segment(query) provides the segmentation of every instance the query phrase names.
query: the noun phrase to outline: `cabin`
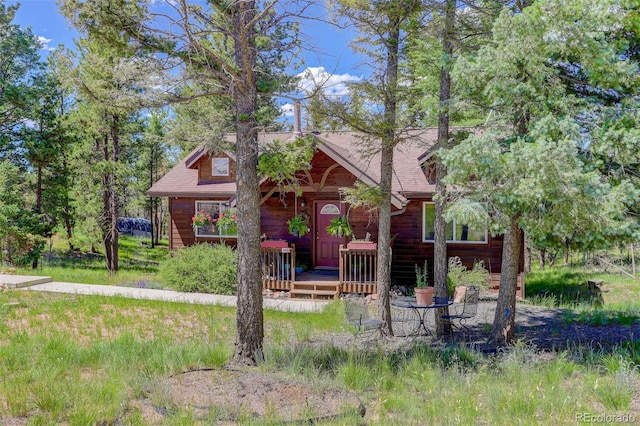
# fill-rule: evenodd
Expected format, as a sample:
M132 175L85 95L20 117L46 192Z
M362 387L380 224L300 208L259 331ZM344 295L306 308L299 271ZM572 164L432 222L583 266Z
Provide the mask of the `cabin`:
M264 289L290 292L291 296L336 296L343 292L376 293L377 229L376 217L361 209L353 209L344 201L339 189L353 185L358 181L374 186L379 183L379 156L363 157L359 148L362 139L357 132L313 132L316 146L310 169L299 173L301 193L286 192L268 178L260 182L263 279ZM169 235L170 249L174 250L200 242L223 242L233 246L237 238L235 227L197 226L193 220L196 212L204 212L215 219L227 212L232 212L236 204L235 161L233 152L209 153L200 148L193 151L147 191L151 197L168 197L170 214ZM428 150L437 141L437 129L417 129L410 132L410 138L397 147L395 151L391 225L392 247L392 284L412 287L415 282L415 265L422 265L426 259L431 269L433 264L433 234L435 211L432 199L435 189L433 171L428 162ZM447 225L447 257L457 256L469 267L481 260L492 275L492 282L499 282L503 237L491 237L486 229L475 229L463 223L452 222ZM330 235L326 229L333 218L348 216L354 235L350 238ZM290 235L287 221L295 216L301 217L308 226L308 232L301 236ZM291 133L262 133L259 143L264 144L275 139L286 140L293 137ZM524 298L524 279L520 273L519 295ZM352 241L353 237L366 242Z

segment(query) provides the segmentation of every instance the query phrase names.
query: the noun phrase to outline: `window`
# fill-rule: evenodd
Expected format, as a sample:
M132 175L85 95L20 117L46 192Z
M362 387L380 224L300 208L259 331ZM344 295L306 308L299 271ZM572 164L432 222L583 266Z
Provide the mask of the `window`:
M320 212L320 214L325 215L339 215L340 213L340 209L334 204L328 204L324 206L323 206Z
M219 227L215 223L202 226L194 226L195 230L195 235L199 237L216 237L237 238L237 225L230 225L226 227ZM226 212L230 214L236 209L230 209L225 201L195 201L195 208L196 212L203 211L209 215L214 221L218 219L222 213Z
M446 223L445 232L447 242L464 243L487 243L488 237L486 229L474 229L467 225L454 221ZM423 242L433 242L435 231L435 204L431 202L425 202L423 205Z
M229 176L229 158L212 158L212 176Z

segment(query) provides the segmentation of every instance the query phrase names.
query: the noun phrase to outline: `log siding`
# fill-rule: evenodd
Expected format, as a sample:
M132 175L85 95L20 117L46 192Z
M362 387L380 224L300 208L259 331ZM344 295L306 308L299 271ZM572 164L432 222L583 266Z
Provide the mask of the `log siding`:
M312 158L312 168L298 175L302 196L295 196L293 192L282 193L269 179L261 184L261 233L271 239L283 239L296 246L296 258L308 266L313 267L316 236L322 230L316 229L314 207L316 202L323 201L341 202L339 188L353 185L358 179L353 169L355 163L348 163L334 156L339 150L344 154L351 148L335 143L332 153L318 149ZM398 178L406 192L398 191L399 196L409 200L403 209L392 207L391 234L393 239L391 283L412 287L415 283L415 264L421 265L427 259L430 270L429 279L433 278L433 242L423 241L423 202L432 202L431 195L432 188L431 169L422 167L419 163L419 156L406 151L401 159L404 163L398 170ZM212 155L204 155L188 167L183 163L179 164L162 185L158 185L157 193L169 197L170 222L168 227L170 248L174 250L200 242L224 242L231 245L236 245L236 239L213 237L196 237L191 220L195 212L195 201L231 201L235 187L236 163L231 157L229 163L229 176L212 176ZM487 242L451 242L447 244L447 257L458 256L468 268L481 259L492 274L500 274L503 237L487 235ZM348 217L356 238L363 239L368 233L373 241L377 240L378 228L376 218L369 215L362 209L350 209ZM297 213L309 219L310 232L301 237L295 237L289 234L287 221ZM180 188L181 194L171 195L171 188ZM214 157L223 157L228 154L215 154ZM376 178L369 169L370 178ZM522 251L521 256L522 267L524 257Z

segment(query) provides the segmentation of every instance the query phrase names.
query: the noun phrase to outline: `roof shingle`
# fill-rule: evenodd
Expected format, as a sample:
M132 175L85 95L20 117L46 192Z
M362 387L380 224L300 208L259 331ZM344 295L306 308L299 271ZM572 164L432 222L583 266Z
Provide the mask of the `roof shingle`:
M424 158L424 153L437 142L437 128L428 129L413 129L406 132L406 140L396 147L394 155L394 178L392 186L395 200L394 204L406 202L406 199L422 195L432 195L436 187L429 183L424 174L419 159ZM207 152L198 147L188 155L148 190L148 195L159 197L179 196L184 197L220 197L225 198L234 196L236 191L236 182L214 182L198 183L198 170L192 167ZM318 148L324 152L360 179L369 184L377 184L380 180L380 156L378 151L368 155L361 154L367 151L361 133L342 131L313 133L318 140ZM291 138L291 133L261 133L259 142L261 145L276 139L286 140ZM236 135L228 135L231 141Z

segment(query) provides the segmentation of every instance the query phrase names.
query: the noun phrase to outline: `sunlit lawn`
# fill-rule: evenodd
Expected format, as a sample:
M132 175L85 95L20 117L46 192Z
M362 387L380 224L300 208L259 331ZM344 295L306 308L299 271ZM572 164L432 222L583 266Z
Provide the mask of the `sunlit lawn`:
M316 386L337 386L354 391L368 408L364 423L385 425L432 424L575 424L577 413L629 413L637 395L638 368L633 362L638 362L639 344L606 352L595 348L576 347L572 351L536 356L531 348L519 346L497 356L488 356L458 347L433 348L417 342L413 349L386 354L376 349L365 350L356 344L349 350L313 345L321 334L346 332L341 304L332 302L323 313L292 313L265 311L266 359L259 369L265 372L274 372ZM159 380L174 373L201 367L218 367L225 364L232 354L235 332L235 309L230 308L93 296L57 295L16 290L0 293L0 424L12 419L26 419L28 424L63 424L78 425L101 424L146 424L139 402L143 397L167 410L166 424L209 424L193 418L188 408L172 406L157 390ZM361 420L351 418L328 424L362 424Z
M611 324L629 325L640 321L640 279L634 279L624 274L606 274L589 272L577 267L560 267L543 271L536 271L526 275L526 286L527 302L552 307L560 307L571 308L572 315L568 315L568 320L580 323L605 326ZM602 285L593 289L589 289L587 281L602 279Z
M601 303L609 309L625 309L632 305L640 309L640 276L637 280L622 274L607 274L587 272L577 267L557 267L543 271L535 271L526 275L526 289L527 297L551 297L559 304L572 305ZM600 279L604 281L600 292L590 293L586 286L587 280Z
M460 347L432 347L417 341L411 350L385 353L375 347L365 350L356 344L347 350L312 343L328 333L346 333L341 304L334 302L322 313L290 313L265 311L265 362L258 368L317 386L336 386L354 391L368 408L364 423L386 425L433 424L576 424L579 414L632 414L640 420L638 395L640 348L638 341L607 351L594 347L575 347L568 351L541 355L523 344L495 356L485 355ZM28 424L120 424L147 425L139 403L145 397L167 413L164 424L210 423L195 419L188 408L174 406L155 390L160 379L188 369L223 366L232 354L235 335L235 308L88 296L15 291L0 293L0 424L22 418ZM610 321L625 325L637 321L640 308L640 283L620 275L589 275L576 268L560 268L527 275L527 302L575 309L574 320L604 326ZM123 238L121 271L115 276L106 275L103 259L96 256L60 257L36 271L17 271L52 276L54 280L100 284L117 284L156 280L157 263L167 259L167 246L150 249L135 239ZM588 292L583 284L592 277L605 280L601 292ZM333 424L362 424L362 420L352 418L328 423Z
M159 281L157 274L159 264L169 257L168 243L161 240L161 244L153 248L149 247L149 239L145 239L123 236L119 237L119 270L117 274L107 274L104 257L100 251L102 247L97 248L98 253L91 253L86 251L68 252L68 245L59 238L55 238L52 253L45 252L36 270L29 267L19 268L16 272L20 274L51 276L54 281L78 283L112 285L134 285L139 282L155 282Z

